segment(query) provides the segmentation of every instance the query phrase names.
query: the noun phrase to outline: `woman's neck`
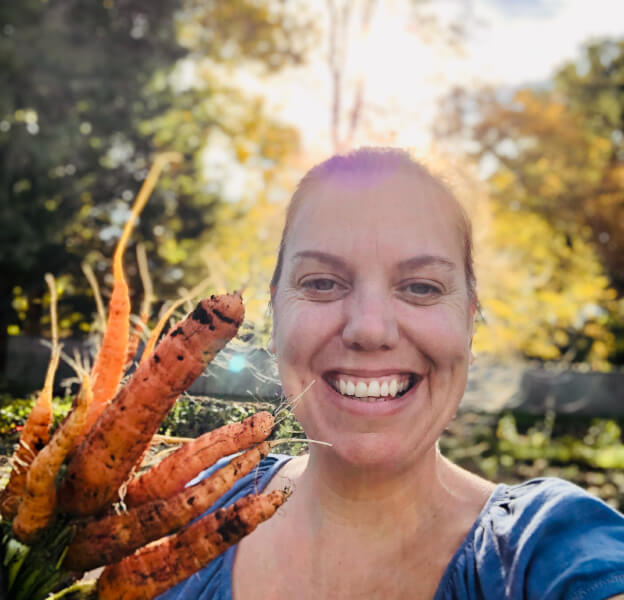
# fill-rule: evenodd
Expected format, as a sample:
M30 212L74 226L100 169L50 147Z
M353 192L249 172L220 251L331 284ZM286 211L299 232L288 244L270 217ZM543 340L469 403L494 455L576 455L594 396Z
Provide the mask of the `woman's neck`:
M441 457L435 447L416 463L392 469L356 468L324 453L312 452L308 458L305 468L294 482L294 494L290 501L290 509L297 514L315 536L325 529L336 534L337 530L344 529L350 535L382 539L389 532L396 541L396 536L402 532L408 537L435 527L437 516L445 514L458 500L457 493L449 490L462 489L463 472Z
M293 488L293 495L280 510L281 517L270 519L240 545L234 569L235 598L326 598L331 600L353 598L397 598L414 597L414 590L418 590L418 597L431 599L449 561L477 517L491 490L490 484L450 464L434 448L430 456L393 477L367 469L341 468L332 460L329 465L314 454L289 461L271 481L266 491L287 485Z

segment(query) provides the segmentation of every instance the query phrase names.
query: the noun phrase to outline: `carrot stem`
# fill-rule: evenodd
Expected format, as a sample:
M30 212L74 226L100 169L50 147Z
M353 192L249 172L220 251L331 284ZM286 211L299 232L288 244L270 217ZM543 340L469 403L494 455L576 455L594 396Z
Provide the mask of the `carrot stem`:
M97 279L90 265L86 263L82 263L82 269L92 290L96 304L98 316L103 333L106 328L106 313Z

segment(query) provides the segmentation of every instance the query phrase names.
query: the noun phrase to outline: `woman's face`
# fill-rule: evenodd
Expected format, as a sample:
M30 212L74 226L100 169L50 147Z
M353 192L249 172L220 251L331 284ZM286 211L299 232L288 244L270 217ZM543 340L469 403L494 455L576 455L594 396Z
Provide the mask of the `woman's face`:
M348 462L360 465L400 465L431 450L457 408L464 391L469 363L474 308L469 301L464 272L463 240L459 230L456 209L432 184L412 174L401 173L372 179L354 176L334 178L309 189L291 224L285 249L282 273L273 300L275 318L272 344L277 354L280 374L285 394L291 399L315 382L296 404L295 413L310 438L331 442L334 452Z

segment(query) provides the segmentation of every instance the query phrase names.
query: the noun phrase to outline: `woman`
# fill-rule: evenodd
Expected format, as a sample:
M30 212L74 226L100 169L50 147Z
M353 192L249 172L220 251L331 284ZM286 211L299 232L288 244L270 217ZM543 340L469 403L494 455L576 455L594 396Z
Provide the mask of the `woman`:
M289 399L300 396L294 411L309 438L331 443L331 447L312 444L308 456L269 458L257 476L239 483L221 503L226 503L257 488L267 491L291 484L294 494L278 514L213 563L163 597L251 600L326 599L576 598L602 599L624 594L624 517L579 489L558 479L538 480L519 486L497 486L448 462L438 451L437 440L457 410L466 385L477 299L471 252L471 228L463 209L445 187L399 149L363 149L349 155L335 157L314 168L302 181L291 202L271 291L275 319L271 347L276 355L284 392Z

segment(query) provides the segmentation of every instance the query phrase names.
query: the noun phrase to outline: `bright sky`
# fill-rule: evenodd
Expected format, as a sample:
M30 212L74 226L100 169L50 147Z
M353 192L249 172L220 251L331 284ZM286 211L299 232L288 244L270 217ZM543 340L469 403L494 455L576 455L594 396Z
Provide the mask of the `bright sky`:
M360 129L355 145L385 142L424 150L430 141L428 131L435 116L437 100L454 85L470 86L485 83L512 86L545 80L559 64L576 56L580 44L592 37L624 35L624 0L473 0L472 26L463 56L436 46L427 46L409 29L408 8L409 0L379 0L368 40L349 39L349 74L353 79L361 72L366 77L365 98L370 125ZM269 104L284 120L297 126L302 131L305 155L324 157L331 153L330 130L330 81L326 58L326 45L311 53L308 67L290 70L262 87ZM433 0L442 19L462 4L460 0ZM352 88L347 88L345 100L348 107L352 100ZM319 2L319 16L323 17L325 3Z

